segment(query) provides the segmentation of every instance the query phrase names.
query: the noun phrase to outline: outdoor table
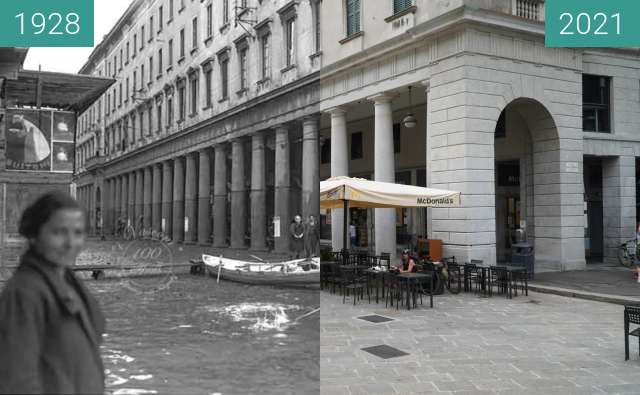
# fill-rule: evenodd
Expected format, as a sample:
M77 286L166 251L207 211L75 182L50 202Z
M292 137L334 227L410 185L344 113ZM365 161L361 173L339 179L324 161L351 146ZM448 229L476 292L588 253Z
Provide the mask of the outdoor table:
M423 280L429 278L430 280L431 289L429 294L430 298L430 307L433 308L433 282L434 276L430 274L420 273L401 273L396 276L400 279L404 280L407 287L407 309L410 310L411 305L411 301L410 292L413 297L414 307L415 307L415 292L413 288L419 280Z
M381 286L383 290L383 298L384 296L384 286L385 284L384 279L384 275L390 272L386 270L374 270L373 268L369 268L364 271L367 275L367 293L369 296L370 286L370 282L371 278L377 278L377 277L381 278ZM379 301L379 288L376 284L376 303L380 302Z

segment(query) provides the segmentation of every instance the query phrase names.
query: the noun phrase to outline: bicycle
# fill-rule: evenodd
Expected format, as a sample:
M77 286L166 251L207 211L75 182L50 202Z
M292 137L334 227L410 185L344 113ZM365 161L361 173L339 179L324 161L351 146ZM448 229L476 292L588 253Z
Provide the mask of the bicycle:
M452 294L458 294L462 291L463 273L454 256L449 258L443 258L441 262L437 265L427 258L423 264L424 271L432 273L434 277L432 293L433 292L435 296L443 293L445 288Z
M617 255L619 263L623 266L629 268L637 264L638 260L640 259L638 245L638 240L635 238L626 241L619 246Z

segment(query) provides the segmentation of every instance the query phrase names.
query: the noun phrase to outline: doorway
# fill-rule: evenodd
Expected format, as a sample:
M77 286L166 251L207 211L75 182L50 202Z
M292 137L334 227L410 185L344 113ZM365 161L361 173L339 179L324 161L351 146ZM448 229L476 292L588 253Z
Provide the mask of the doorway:
M593 157L584 157L584 193L585 227L584 233L585 249L585 258L587 263L599 263L603 262L604 248L603 197L603 180L602 159Z
M496 162L496 235L496 255L498 263L509 262L511 259L511 245L516 242L516 230L520 228L521 221L520 178L520 164L518 160Z

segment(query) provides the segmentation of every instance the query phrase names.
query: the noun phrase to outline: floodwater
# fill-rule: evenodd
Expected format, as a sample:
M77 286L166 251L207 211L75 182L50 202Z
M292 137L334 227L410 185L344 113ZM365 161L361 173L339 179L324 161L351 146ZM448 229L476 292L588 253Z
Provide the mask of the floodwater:
M107 378L107 392L115 395L132 394L319 394L319 314L313 311L319 308L319 290L301 290L245 285L222 281L218 283L211 277L182 274L170 279L160 276L138 279L133 283L118 279L100 281L86 280L86 284L98 299L107 317L107 334L101 347Z

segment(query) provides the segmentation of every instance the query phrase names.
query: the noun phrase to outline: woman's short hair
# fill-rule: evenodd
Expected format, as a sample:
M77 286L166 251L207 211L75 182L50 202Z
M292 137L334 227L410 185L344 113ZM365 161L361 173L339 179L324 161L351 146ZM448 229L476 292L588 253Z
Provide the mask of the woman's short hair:
M48 222L51 217L56 211L64 209L71 209L83 211L79 203L67 193L55 191L47 193L41 196L24 210L19 225L19 233L28 239L37 237L42 226Z

